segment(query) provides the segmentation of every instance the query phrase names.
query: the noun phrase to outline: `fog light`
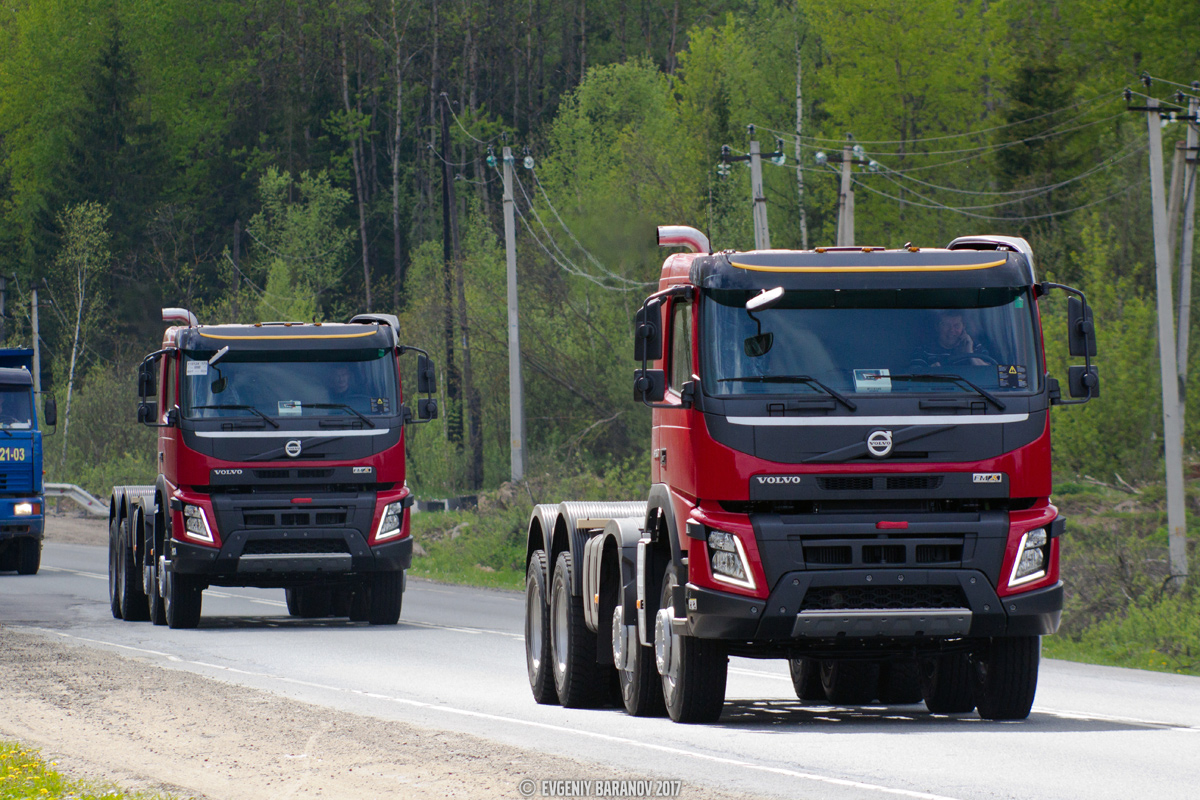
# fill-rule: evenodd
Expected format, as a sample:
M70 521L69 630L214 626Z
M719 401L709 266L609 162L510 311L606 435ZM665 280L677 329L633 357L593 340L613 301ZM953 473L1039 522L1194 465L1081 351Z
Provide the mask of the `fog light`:
M710 555L710 567L715 580L751 589L756 588L740 539L731 533L709 529L707 539Z
M184 505L183 510L185 535L190 538L209 543L214 543L214 538L202 507L191 505Z
M1009 581L1009 586L1016 586L1036 580L1045 576L1045 568L1047 561L1047 549L1049 541L1046 529L1038 528L1023 535Z
M403 504L398 502L389 504L384 508L382 516L375 538L376 542L386 539L393 538L400 535L402 527Z

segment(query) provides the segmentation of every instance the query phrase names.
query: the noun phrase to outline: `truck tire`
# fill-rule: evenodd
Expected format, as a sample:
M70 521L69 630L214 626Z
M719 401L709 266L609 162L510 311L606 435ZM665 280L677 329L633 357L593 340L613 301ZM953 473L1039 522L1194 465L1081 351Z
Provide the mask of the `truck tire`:
M920 670L915 657L901 660L883 662L880 667L879 688L879 701L887 705L904 705L920 703L923 698L920 679Z
M367 622L369 618L369 587L366 582L362 582L352 590L349 612L349 618L351 622Z
M984 652L976 654L972 667L972 679L975 701L980 717L989 720L1020 720L1028 717L1035 695L1038 677L1041 645L1040 635L994 638Z
M187 629L197 627L201 618L202 602L202 587L198 579L194 576L177 573L167 568L164 577L164 599L166 622L170 629Z
M621 701L627 713L633 716L662 716L667 712L662 692L662 683L657 674L653 649L640 644L635 636L631 643L625 638L626 616L624 606L618 606L614 610L611 639ZM624 651L627 646L631 648L627 655ZM626 668L620 668L622 663L627 664Z
M17 562L16 569L18 574L25 575L33 575L39 571L42 546L41 540L30 537L26 537L17 540L14 544L17 548Z
M329 590L323 587L310 587L290 587L285 589L285 596L289 614L294 617L310 619L330 616L332 611L332 597Z
M143 569L150 574L146 577L149 587L148 597L149 615L150 621L156 626L166 625L166 614L161 582L162 557L160 556L156 559L151 557L151 564Z
M968 713L975 708L975 701L972 693L970 660L966 653L948 653L920 660L920 677L922 694L929 712L940 714L955 714Z
M114 618L120 620L122 617L118 587L118 538L119 525L115 517L110 521L109 542L108 582L111 614Z
M405 577L403 571L379 573L373 576L369 596L368 622L372 625L396 625L401 615Z
M878 662L862 660L844 659L828 659L822 661L820 667L820 680L828 702L834 705L866 705L875 701L879 692L879 682L880 668Z
M117 590L122 618L126 621L145 621L149 619L149 610L148 599L143 590L141 573L134 559L131 540L131 522L128 516L121 520L118 532L117 575Z
M681 723L717 722L723 709L727 680L728 658L720 643L674 632L671 620L676 617L673 603L674 589L679 583L673 563L665 570L658 614L655 619L655 650L656 666L661 676L662 691L668 715L673 721Z
M600 705L605 697L608 686L608 675L603 675L597 660L595 634L588 629L583 618L582 599L572 593L573 574L571 552L563 551L559 555L555 565L551 586L549 631L551 635L551 662L556 692L561 705L568 708L591 708Z
M18 564L18 554L17 542L11 539L7 546L0 546L0 571L16 571Z
M789 659L789 669L795 692L799 700L807 702L823 702L826 698L825 692L820 680L820 663L817 659L805 658Z
M532 553L527 569L525 600L525 628L524 635L528 678L535 701L540 704L558 704L558 697L553 674L550 633L550 609L546 589L547 559L544 551L538 549Z

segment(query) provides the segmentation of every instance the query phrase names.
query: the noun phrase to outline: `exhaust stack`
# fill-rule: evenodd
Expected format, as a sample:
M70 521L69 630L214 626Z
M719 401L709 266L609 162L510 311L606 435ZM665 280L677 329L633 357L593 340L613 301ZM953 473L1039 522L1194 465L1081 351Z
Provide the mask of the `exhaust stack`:
M165 323L174 323L185 324L190 327L197 327L199 323L195 315L187 309L181 308L162 308L162 321Z
M711 245L707 236L695 228L687 226L657 226L657 242L660 247L668 247L681 246L687 248L688 252L712 253Z

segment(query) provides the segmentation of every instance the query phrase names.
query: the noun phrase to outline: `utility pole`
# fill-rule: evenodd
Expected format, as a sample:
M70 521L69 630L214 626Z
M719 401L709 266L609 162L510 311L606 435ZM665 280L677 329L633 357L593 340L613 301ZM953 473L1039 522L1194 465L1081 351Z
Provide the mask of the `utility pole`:
M852 186L851 169L854 162L854 154L852 148L853 135L848 132L842 153L841 186L839 196L839 210L837 236L837 246L853 246L855 237L854 232L854 196Z
M1183 177L1183 207L1182 234L1180 240L1180 277L1179 324L1177 353L1179 405L1178 414L1180 429L1180 449L1182 449L1182 428L1185 418L1188 354L1195 217L1197 160L1200 155L1200 100L1194 94L1188 101L1187 130ZM1169 551L1172 572L1181 586L1186 580L1188 571L1186 545L1186 528L1170 526ZM1192 89L1200 94L1200 82L1193 82Z
M1176 586L1183 586L1187 575L1185 502L1182 459L1183 439L1183 425L1181 400L1172 297L1172 255L1169 251L1162 140L1158 99L1149 98L1146 106L1133 109L1146 112L1148 131L1154 245L1156 268L1158 332L1162 389L1167 499L1169 560L1172 579Z
M770 239L768 226L766 200L763 190L762 171L760 144L757 140L751 140L750 145L751 188L755 250L765 250L770 249Z
M502 150L503 173L503 208L506 249L509 353L511 478L514 482L523 480L525 472L524 444L525 440L525 422L520 347L516 261L513 183L513 159L511 148L506 146Z
M35 402L41 395L40 340L38 309L38 292L35 287L31 292L31 314L33 358L33 379Z

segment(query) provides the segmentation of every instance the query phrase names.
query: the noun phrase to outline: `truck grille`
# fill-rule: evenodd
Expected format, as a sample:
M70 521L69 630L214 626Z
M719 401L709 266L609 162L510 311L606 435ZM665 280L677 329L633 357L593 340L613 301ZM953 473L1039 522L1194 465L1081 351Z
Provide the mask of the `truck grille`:
M836 539L820 538L804 538L800 540L804 562L809 567L855 567L884 565L891 566L958 566L962 562L964 545L963 537L891 537L883 540L877 538L863 539L841 538Z
M302 554L336 554L349 553L346 543L343 539L323 538L308 539L288 539L252 539L248 540L242 553L244 555L279 555Z
M298 512L291 510L260 510L243 512L243 522L246 527L257 528L280 528L322 526L344 526L349 514L343 509L329 509Z
M956 585L927 585L923 586L894 586L890 587L858 586L811 588L806 592L800 610L831 610L870 609L879 610L964 608L969 606L961 588Z

